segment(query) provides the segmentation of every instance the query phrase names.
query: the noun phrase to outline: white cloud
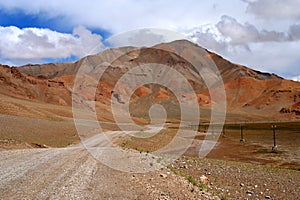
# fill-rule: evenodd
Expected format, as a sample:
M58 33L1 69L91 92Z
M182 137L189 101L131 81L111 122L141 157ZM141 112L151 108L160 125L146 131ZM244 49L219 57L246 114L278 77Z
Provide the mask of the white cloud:
M215 34L208 32L202 32L203 30L199 27L198 31L187 34L190 39L191 40L208 49L221 55L232 62L244 65L257 70L279 74L281 76L285 77L289 77L294 76L300 73L300 60L299 56L300 48L300 41L287 41L283 43L272 41L274 42L258 42L235 44L228 42L227 43L225 38L221 39Z
M242 24L232 17L226 16L222 16L221 20L215 24L200 26L194 29L185 31L187 36L193 41L223 56L233 62L248 66L257 70L275 73L285 77L289 77L294 76L300 73L300 59L298 55L300 50L300 26L296 25L291 26L288 32L280 32L263 30L259 30L253 25L247 22Z
M34 60L41 60L45 58L66 58L72 56L82 57L91 54L99 52L104 47L101 42L101 36L92 33L88 30L83 27L78 27L74 29L72 34L61 33L47 29L33 28L25 28L21 29L17 27L12 26L8 27L0 27L0 56L2 60L10 60L11 63L14 63L14 59L18 63L26 62Z
M290 79L292 80L300 82L300 74L299 76L293 77Z
M299 56L300 48L300 41L295 41L291 42L287 42L281 43L276 42L262 43L253 43L248 45L252 52L239 51L229 54L227 58L232 61L237 63L242 64L260 71L270 72L275 73L281 76L286 77L296 76L296 75L300 74L300 60Z
M189 38L193 41L205 47L218 52L222 54L229 55L233 53L235 54L240 51L245 51L251 52L250 43L264 43L275 42L280 43L285 42L296 41L300 39L299 35L300 31L298 26L291 26L290 30L287 33L275 31L262 30L258 30L254 25L247 22L242 24L236 19L232 17L227 15L223 15L220 20L220 21L215 24L211 24L200 26L196 28L184 31Z
M187 37L192 41L206 48L219 52L226 52L228 48L228 42L224 36L220 33L214 25L204 25L193 29L184 31Z
M53 0L49 1L31 0L11 0L9 1L0 1L0 9L11 11L20 10L30 14L37 14L41 13L48 18L60 16L67 18L68 23L75 25L81 24L87 27L95 27L107 30L114 34L138 28L149 28L153 27L158 28L172 29L173 30L179 27L192 28L196 26L196 25L208 23L218 19L222 12L231 11L237 13L233 16L240 16L243 14L243 10L232 10L232 7L236 7L245 6L245 4L239 0L231 0L230 5L220 6L215 5L221 3L217 0L206 1L192 0L180 1L166 0L163 1L159 0L107 0L103 1L87 0L83 1L75 0ZM218 14L215 12L221 12Z
M300 24L293 24L295 25L291 25L289 29L289 34L290 40L300 40Z
M253 14L258 17L265 19L288 20L299 20L300 18L300 11L299 13L300 1L298 0L241 0L248 4L247 11L248 12Z
M270 42L274 41L278 42L282 41L287 40L287 39L286 35L282 32L271 31L263 30L259 31L255 26L249 23L242 24L232 17L225 15L223 15L220 22L217 23L216 26L222 35L229 38L231 43L234 44L246 44L252 42Z
M54 0L50 1L30 0L11 0L9 1L0 1L0 9L4 12L17 12L21 11L27 14L41 15L46 19L62 17L61 22L54 22L63 27L66 20L69 26L74 27L81 25L86 27L103 29L113 34L140 28L160 28L174 30L186 35L193 41L235 62L239 62L248 66L266 71L278 72L282 75L291 76L297 75L295 67L299 69L298 64L300 47L299 43L300 37L299 13L300 0L233 0L226 2L216 0L206 1L192 0L180 1L166 0L162 1L158 0L149 1L145 0L109 0L103 1L87 0L83 1L75 0ZM0 32L0 62L4 63L15 62L17 58L22 62L36 60L46 57L56 57L60 58L75 55L81 57L95 45L101 45L101 37L93 34L83 28L74 30L73 34L65 34L45 29L21 29L10 27L3 30L3 26ZM164 34L152 35L147 34L150 43L161 41L165 41ZM137 34L132 41L127 41L127 44L139 46L140 41L145 39ZM80 37L74 36L79 33Z
M152 28L146 28L144 29L139 29L126 32L124 32L121 34L117 34L107 39L106 42L110 44L112 47L129 46L134 46L139 47L143 46L150 47L163 42L170 42L175 40L186 39L187 39L183 34L175 33L177 32L162 29Z

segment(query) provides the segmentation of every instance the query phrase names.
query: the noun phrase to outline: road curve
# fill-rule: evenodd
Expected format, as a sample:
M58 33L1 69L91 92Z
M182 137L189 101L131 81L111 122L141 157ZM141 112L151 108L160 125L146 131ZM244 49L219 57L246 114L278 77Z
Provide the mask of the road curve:
M97 160L81 145L74 146L76 147L63 148L29 149L0 151L0 199L84 199L181 199L218 199L217 197L213 197L209 194L201 191L189 183L183 178L170 172L166 169L161 169L157 171L145 173L128 173L115 170L103 164Z

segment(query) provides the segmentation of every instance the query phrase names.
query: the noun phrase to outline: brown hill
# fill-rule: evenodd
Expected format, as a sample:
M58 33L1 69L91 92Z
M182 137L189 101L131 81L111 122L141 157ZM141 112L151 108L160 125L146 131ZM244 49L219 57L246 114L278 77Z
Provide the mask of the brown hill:
M71 92L78 69L84 62L89 64L85 70L85 77L82 83L82 90L86 95L86 100L95 100L102 104L110 105L110 98L121 98L121 94L114 94L113 89L117 81L127 72L137 66L152 63L158 63L169 66L181 73L189 82L197 94L199 104L207 118L209 118L210 108L211 103L208 89L204 81L195 68L188 62L181 57L169 50L173 48L179 48L191 55L198 55L193 59L203 59L195 51L203 51L204 49L188 41L182 40L169 43L160 44L151 48L141 48L127 47L107 50L95 55L86 57L74 63L64 63L33 65L28 65L18 68L10 68L6 66L0 66L0 93L14 97L35 100L48 103L71 105ZM227 116L229 121L234 120L291 119L300 119L300 83L284 79L274 74L264 73L239 65L230 62L216 54L205 50L212 59L218 68L222 77L226 91L227 101ZM131 111L134 116L145 117L150 106L154 103L161 103L168 111L169 117L178 117L180 114L178 106L178 102L173 93L166 88L158 85L148 84L137 89L131 99ZM88 83L94 83L98 81L95 75L103 69L98 65L103 62L102 58L106 56L110 56L124 51L128 52L117 59L108 66L98 84L98 89L96 95L92 94ZM161 76L163 78L172 80L179 90L185 91L185 87L176 82L176 79L168 76ZM191 94L184 94L188 99ZM124 85L124 92L128 86ZM214 87L218 87L217 83Z
M64 82L52 80L53 79L47 79L36 77L20 72L19 68L0 65L0 93L9 96L24 99L41 101L41 102L57 104L64 105L71 105L71 89L66 86Z

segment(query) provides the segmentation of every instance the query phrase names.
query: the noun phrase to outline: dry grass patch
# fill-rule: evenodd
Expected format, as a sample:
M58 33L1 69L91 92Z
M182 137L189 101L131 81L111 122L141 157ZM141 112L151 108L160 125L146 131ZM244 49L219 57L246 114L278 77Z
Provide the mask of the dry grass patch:
M132 136L128 136L121 139L117 143L121 146L125 148L129 148L137 150L141 152L153 152L159 149L160 149L170 143L170 142L175 136L177 132L176 130L168 129L163 129L158 133L151 137L145 138L140 138L142 137L146 137L147 133L143 131L137 133Z

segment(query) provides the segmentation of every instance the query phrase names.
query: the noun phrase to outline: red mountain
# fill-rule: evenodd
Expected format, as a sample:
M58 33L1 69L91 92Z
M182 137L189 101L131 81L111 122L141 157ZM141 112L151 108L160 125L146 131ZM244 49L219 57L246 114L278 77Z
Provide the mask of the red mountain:
M72 89L79 67L85 62L90 64L86 69L85 80L86 83L82 83L82 90L86 92L86 99L91 100L96 100L98 104L109 105L111 98L115 98L119 95L114 93L113 88L118 80L127 72L137 66L152 63L158 63L169 66L181 73L189 82L195 91L204 117L209 117L211 104L210 95L204 80L198 73L194 66L168 49L173 48L180 48L192 55L196 55L194 51L207 51L205 56L209 55L216 65L223 80L227 98L227 120L261 120L270 119L281 120L300 119L300 83L293 81L284 79L274 74L264 73L233 63L188 41L182 40L169 43L160 44L152 48L144 48L126 47L106 50L96 55L91 55L73 63L63 63L47 64L27 65L19 68L4 66L0 66L0 94L39 102L71 106ZM170 90L162 86L152 84L148 84L137 89L131 99L131 110L133 116L144 117L153 103L159 103L165 106L168 112L168 117L173 118L177 118L180 114L177 100ZM123 55L110 64L97 85L97 95L91 94L88 82L93 83L98 83L95 74L99 73L102 56L112 56L117 52L128 52ZM179 89L185 91L184 86L177 85ZM172 80L174 77L165 76L164 78ZM204 59L200 56L193 59ZM189 94L186 94L188 99ZM125 88L128 86L121 86Z

